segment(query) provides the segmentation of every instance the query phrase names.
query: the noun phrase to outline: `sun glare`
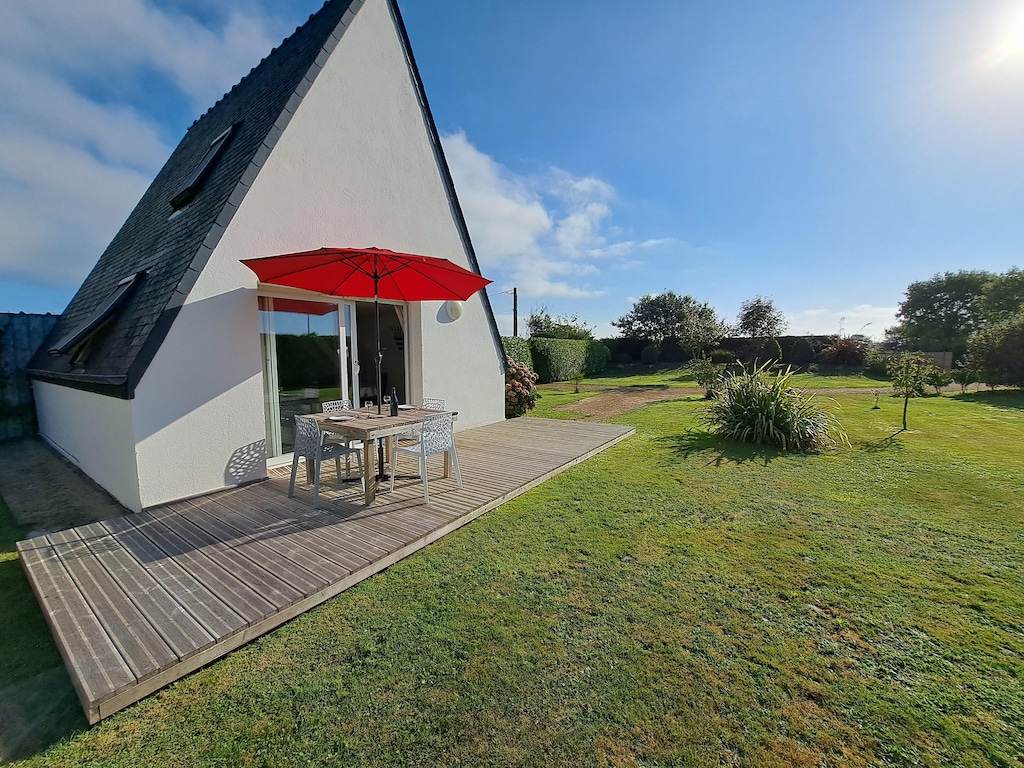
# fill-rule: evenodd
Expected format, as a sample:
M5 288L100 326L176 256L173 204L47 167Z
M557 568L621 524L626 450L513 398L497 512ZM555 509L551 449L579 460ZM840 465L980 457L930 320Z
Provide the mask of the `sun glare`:
M986 69L996 69L1010 61L1019 57L1024 53L1024 2L1015 2L1007 14L998 20L996 36L997 42L984 54L981 60L982 67Z

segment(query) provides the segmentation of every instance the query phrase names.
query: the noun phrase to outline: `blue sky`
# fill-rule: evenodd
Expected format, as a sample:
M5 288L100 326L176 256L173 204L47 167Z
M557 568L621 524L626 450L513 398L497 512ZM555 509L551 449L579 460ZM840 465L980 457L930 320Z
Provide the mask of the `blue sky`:
M544 305L553 313L577 313L603 336L641 295L670 289L709 302L731 321L744 299L767 294L788 314L790 332L883 334L908 283L946 270L1024 267L1024 5L1021 0L804 2L576 1L399 0L484 273L496 281L490 296L503 331L511 329L511 297L497 292L519 286L521 317ZM190 123L320 5L300 0L5 0L0 13L0 311L60 312Z

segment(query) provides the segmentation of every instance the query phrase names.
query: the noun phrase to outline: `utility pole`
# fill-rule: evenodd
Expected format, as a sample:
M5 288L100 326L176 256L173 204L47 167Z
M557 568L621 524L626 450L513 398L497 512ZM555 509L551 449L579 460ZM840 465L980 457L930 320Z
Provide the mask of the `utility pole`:
M504 291L499 293L506 294L511 293L513 298L513 336L518 337L518 304L517 287L513 287L510 291Z
M517 288L513 287L512 291L513 299L513 335L518 337L518 311Z

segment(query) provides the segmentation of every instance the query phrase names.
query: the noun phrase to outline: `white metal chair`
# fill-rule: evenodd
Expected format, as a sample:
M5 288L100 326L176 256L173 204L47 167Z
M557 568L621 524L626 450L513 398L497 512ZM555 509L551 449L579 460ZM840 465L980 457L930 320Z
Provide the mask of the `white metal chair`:
M322 412L326 414L336 413L352 410L352 403L350 399L346 398L336 400L325 401L321 404ZM354 449L362 448L360 441L340 435L327 432L324 437L325 443L335 443L343 445L347 448ZM350 464L351 456L346 454L346 479L350 478Z
M418 443L406 446L396 445L393 449L391 468L391 491L394 491L395 479L398 459L403 454L417 456L419 463L419 474L423 483L425 503L429 503L429 498L426 465L426 458L431 455L449 453L459 490L463 488L462 480L455 447L454 436L453 415L448 411L425 416L420 426Z
M424 398L420 407L425 410L437 411L440 412L445 410L445 400L440 398ZM395 437L395 442L403 441L418 440L419 437L420 425L416 425L406 432L400 434Z
M314 472L314 508L318 508L318 501L320 481L320 470L322 462L334 459L336 467L336 476L340 481L340 458L345 455L347 463L351 454L355 454L361 479L363 476L360 450L335 443L326 443L315 419L307 416L296 415L295 444L288 496L293 497L297 472L300 458L304 458L313 462Z

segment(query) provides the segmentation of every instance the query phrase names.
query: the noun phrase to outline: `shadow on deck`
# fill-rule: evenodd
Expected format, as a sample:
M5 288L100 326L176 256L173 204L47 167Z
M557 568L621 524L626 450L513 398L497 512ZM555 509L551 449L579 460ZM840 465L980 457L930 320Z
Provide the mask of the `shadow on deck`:
M333 483L333 469L325 463L319 510L312 507L312 487L298 482L294 499L287 497L289 470L276 468L265 481L18 542L23 566L67 666L89 722L94 723L275 628L557 474L634 434L632 427L523 418L459 432L456 438L465 489L458 491L454 478L443 478L440 456L428 465L430 503L424 505L419 477L399 473L395 494L382 493L371 507L362 506L359 482Z

